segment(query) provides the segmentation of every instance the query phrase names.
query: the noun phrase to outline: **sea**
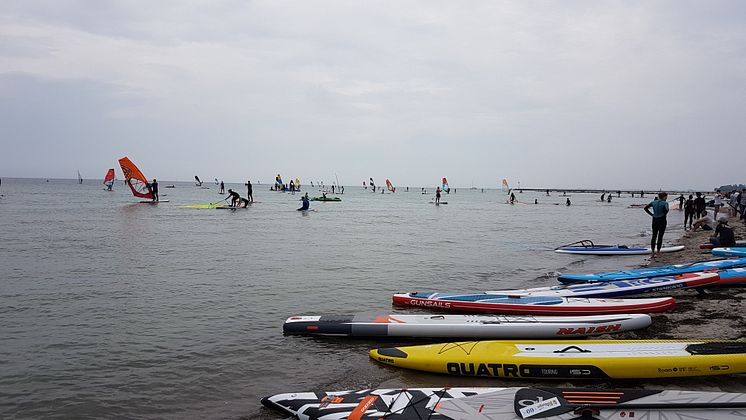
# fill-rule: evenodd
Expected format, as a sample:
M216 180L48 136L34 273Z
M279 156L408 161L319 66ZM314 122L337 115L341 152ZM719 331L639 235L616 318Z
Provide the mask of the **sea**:
M499 189L452 189L438 206L432 204L435 187L399 186L393 194L347 185L340 202L311 202L311 211L299 212L301 195L271 191L268 184L254 184L254 205L236 210L183 208L179 205L222 202L215 183L200 188L189 182L160 181L161 204L140 203L120 180L109 193L100 180L40 179L2 179L0 191L0 418L141 418L282 419L260 405L261 397L282 392L353 389L392 385L414 387L501 385L399 370L368 360L368 349L396 344L372 340L283 336L282 322L292 315L421 312L391 307L392 293L423 291L470 292L555 285L557 273L584 273L637 267L646 260L642 256L600 257L554 254L556 247L586 238L604 244L645 245L650 241L650 217L639 208L629 208L653 198L613 197L611 203L599 201L599 194L517 192L518 204L506 204L506 193ZM679 213L672 212L665 242L673 242L683 231ZM246 195L244 183L227 183L225 187ZM320 196L319 189L302 185L305 194Z

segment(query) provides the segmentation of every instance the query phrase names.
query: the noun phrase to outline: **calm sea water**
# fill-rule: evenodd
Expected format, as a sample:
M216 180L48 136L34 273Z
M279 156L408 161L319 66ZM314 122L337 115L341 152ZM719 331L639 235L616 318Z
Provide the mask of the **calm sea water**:
M312 203L313 213L296 212L300 196L269 191L267 185L255 185L255 203L250 209L236 211L177 208L179 204L207 203L222 200L215 186L202 190L189 183L161 182L161 196L170 203L140 204L119 181L114 192L104 191L100 181L4 179L0 191L0 330L0 417L37 418L89 418L114 417L143 418L280 418L261 408L259 398L272 393L317 389L350 389L395 382L413 386L443 386L449 378L394 370L369 361L366 351L382 343L282 336L282 323L289 315L330 313L391 313L391 293L417 290L470 291L554 285L556 272L585 272L639 266L642 257L595 258L554 254L553 247L585 238L602 243L644 244L649 241L650 220L641 210L626 207L646 200L615 197L611 203L599 203L597 195L572 194L573 206L565 207L563 197L526 192L517 195L520 201L540 204L506 206L504 192L460 189L442 197L449 205L432 206L432 194L421 195L418 187L383 195L348 186L340 203ZM677 212L669 219L670 240L680 234L681 221ZM244 194L243 184L226 184Z

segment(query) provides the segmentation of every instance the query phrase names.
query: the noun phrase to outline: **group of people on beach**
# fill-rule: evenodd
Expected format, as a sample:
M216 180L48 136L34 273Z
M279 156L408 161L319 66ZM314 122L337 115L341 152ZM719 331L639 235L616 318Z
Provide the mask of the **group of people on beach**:
M684 210L684 229L695 231L699 229L709 231L714 230L714 234L710 238L710 242L716 247L730 247L735 246L735 236L726 216L717 217L722 207L727 202L730 208L729 214L746 222L746 188L739 191L733 191L723 194L718 190L712 202L714 217L709 218L705 196L700 192L695 192L696 198L690 194L687 200L682 193L677 199L679 203L679 210ZM669 211L668 196L667 192L659 192L656 198L644 207L644 211L652 217L652 226L651 249L653 258L660 254L664 235L667 225L667 215ZM714 220L717 220L717 226L713 228Z

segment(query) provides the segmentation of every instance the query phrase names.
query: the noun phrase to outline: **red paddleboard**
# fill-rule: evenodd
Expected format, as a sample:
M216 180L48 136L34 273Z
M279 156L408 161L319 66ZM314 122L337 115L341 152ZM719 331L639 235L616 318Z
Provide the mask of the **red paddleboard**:
M447 311L470 312L480 312L502 314L547 315L590 315L613 314L651 313L663 312L675 307L675 300L671 297L636 299L577 298L567 297L515 296L509 295L434 293L414 293L397 294L393 295L393 303L397 305L420 307Z

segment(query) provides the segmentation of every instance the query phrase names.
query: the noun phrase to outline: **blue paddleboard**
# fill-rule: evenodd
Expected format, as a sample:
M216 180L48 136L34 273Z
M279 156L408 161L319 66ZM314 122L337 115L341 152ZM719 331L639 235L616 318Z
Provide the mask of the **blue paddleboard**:
M712 255L718 256L731 257L746 257L746 247L728 247L724 248L714 248L712 251Z
M618 271L591 274L577 275L560 275L558 280L563 283L583 282L608 281L666 276L696 272L707 270L719 270L742 266L746 266L746 258L705 261L687 264L683 264Z

